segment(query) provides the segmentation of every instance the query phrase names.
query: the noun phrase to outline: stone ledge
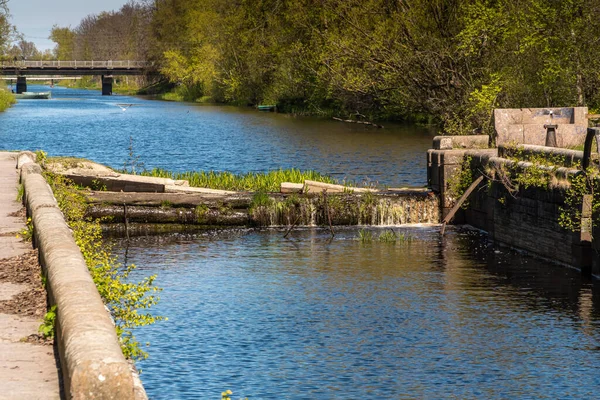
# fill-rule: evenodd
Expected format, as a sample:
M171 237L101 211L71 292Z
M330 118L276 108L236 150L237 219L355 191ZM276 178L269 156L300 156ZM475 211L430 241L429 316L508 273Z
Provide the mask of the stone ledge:
M438 150L465 149L482 149L489 148L490 137L487 135L457 135L453 136L450 135L446 136L436 136L433 140L433 149Z
M40 254L40 262L47 277L47 288L51 304L57 304L56 336L63 373L64 388L68 399L126 399L139 400L147 398L139 379L122 353L112 320L106 310L79 249L48 185L39 173L39 168L29 161L25 162L24 154L21 164L21 179L25 189L26 206L34 224L34 239Z

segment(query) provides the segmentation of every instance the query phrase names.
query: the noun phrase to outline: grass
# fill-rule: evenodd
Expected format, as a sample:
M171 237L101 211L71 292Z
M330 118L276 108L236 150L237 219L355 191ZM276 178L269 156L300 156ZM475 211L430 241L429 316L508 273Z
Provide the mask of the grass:
M413 238L411 235L403 233L399 234L395 232L391 229L381 232L377 238L378 241L382 243L405 243L412 242ZM363 243L370 243L375 240L374 232L364 229L358 230L358 240Z
M364 229L360 229L358 233L358 240L363 243L369 243L373 241L373 233L370 231Z
M296 169L283 169L272 171L265 173L257 173L235 174L228 172L206 171L177 173L161 169L152 169L154 170L142 172L141 175L154 177L169 178L177 180L188 180L190 186L224 190L241 191L272 192L279 192L281 183L283 182L302 183L306 180L311 180L320 181L326 183L336 183L333 179L327 176L314 171L303 171Z
M7 90L0 88L0 111L3 111L10 107L10 106L16 102L15 96Z

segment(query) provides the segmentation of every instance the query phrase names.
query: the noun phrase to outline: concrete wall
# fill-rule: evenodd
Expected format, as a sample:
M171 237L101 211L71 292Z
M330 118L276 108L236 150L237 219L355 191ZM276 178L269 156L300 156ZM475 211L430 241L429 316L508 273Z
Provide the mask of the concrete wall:
M24 154L19 156L18 166L21 170L21 181L25 188L24 202L34 225L34 244L39 250L40 262L47 279L47 288L50 304L57 304L56 336L63 375L64 390L68 399L143 399L147 398L139 379L129 363L123 356L112 320L106 310L81 254L66 223L50 188L41 174L40 166L33 163L30 155Z
M497 145L501 145L513 143L545 146L547 130L543 125L558 125L556 132L557 146L565 148L583 145L588 125L587 115L588 111L587 107L565 107L561 108L535 108L513 109L494 109L495 133L496 131L495 141Z
M581 269L585 273L590 273L592 262L592 255L596 255L596 273L600 274L600 262L597 258L598 254L591 251L590 243L586 241L582 234L570 232L559 225L560 207L564 205L565 195L564 189L547 189L535 188L521 189L516 193L510 193L501 183L494 181L490 184L485 179L469 198L467 208L459 213L453 223L465 223L488 232L491 239L501 244L525 251L542 258ZM449 194L448 184L459 171L466 156L472 157L470 167L474 172L474 176L478 176L485 172L489 167L499 163L511 163L512 161L497 157L491 149L484 150L468 149L460 150L428 150L428 177L430 187L439 194L444 216L457 200ZM577 171L562 166L557 172L564 178ZM581 152L569 153L571 157L566 160L567 165L576 160ZM595 245L600 253L600 240L595 239ZM519 162L520 167L527 168L528 162ZM535 147L531 146L526 149L530 152L536 151ZM555 149L543 148L542 152L546 151L555 152Z

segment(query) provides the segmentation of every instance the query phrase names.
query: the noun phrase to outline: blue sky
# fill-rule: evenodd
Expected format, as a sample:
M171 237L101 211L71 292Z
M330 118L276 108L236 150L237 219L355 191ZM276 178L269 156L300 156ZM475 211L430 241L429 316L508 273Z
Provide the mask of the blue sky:
M79 21L89 14L96 14L103 11L117 10L129 0L9 0L8 5L12 19L12 24L16 26L18 30L26 36L26 40L34 42L39 50L50 49L54 47L53 42L47 39L53 25L77 27Z

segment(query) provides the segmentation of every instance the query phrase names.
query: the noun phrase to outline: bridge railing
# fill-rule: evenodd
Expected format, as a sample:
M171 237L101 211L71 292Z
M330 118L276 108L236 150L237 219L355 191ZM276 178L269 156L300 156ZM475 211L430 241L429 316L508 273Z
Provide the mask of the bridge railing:
M94 69L141 69L150 67L152 63L145 61L132 61L128 60L122 61L116 61L112 60L104 61L24 61L15 60L17 61L3 61L0 63L0 67L4 69L15 68L15 69L38 68L53 68L58 69L62 68L75 69L79 68Z

